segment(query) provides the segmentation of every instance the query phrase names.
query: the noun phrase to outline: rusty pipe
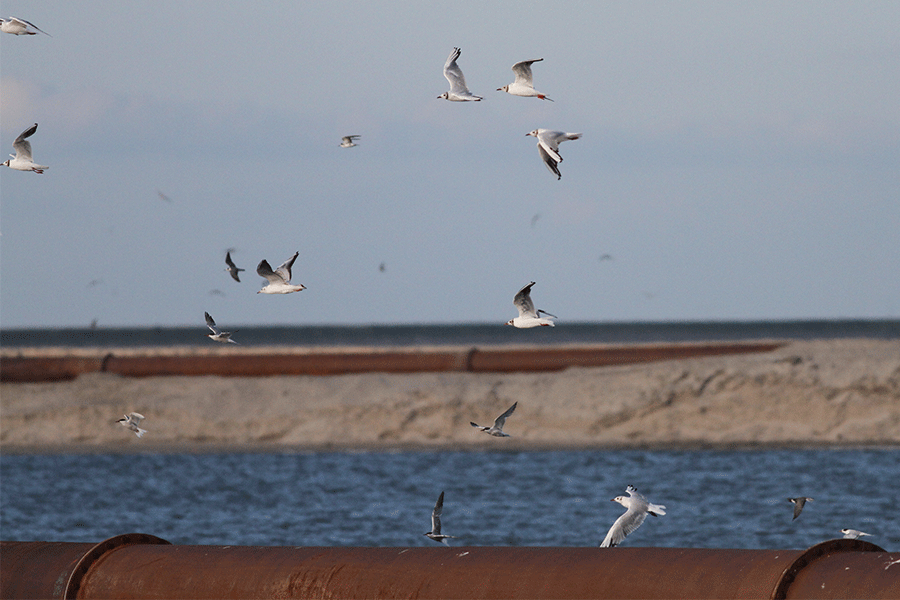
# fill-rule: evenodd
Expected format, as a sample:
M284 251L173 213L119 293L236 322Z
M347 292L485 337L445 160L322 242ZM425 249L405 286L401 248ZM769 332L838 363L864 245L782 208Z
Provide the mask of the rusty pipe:
M47 542L5 542L0 545L0 590L3 598L354 598L885 598L900 598L900 564L892 570L885 566L900 557L862 540L831 540L804 550L744 550L656 548L512 548L508 547L332 548L168 545L164 540L142 534L127 534L94 545Z

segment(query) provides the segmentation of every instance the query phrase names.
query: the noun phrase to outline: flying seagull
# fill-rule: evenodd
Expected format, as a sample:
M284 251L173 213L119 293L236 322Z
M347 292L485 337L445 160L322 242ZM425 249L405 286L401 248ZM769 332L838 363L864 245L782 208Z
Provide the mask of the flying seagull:
M531 65L536 62L542 61L544 59L537 59L519 62L511 66L515 74L515 81L512 83L497 89L497 91L504 91L513 95L525 97L537 97L544 100L553 101L541 93L536 91L533 86L533 79Z
M246 269L238 268L233 261L230 256L230 251L226 251L225 261L228 267L224 270L228 272L235 281L240 282L239 275L240 272L244 271Z
M142 437L146 431L138 426L145 417L139 413L133 412L116 421L121 425L126 428L135 433L138 438Z
M536 129L526 134L526 136L532 136L538 139L537 147L541 158L549 170L557 176L559 181L561 174L557 165L563 161L558 151L559 142L578 139L583 135L580 133L570 133L558 131L552 131L545 129Z
M238 343L231 339L232 332L220 331L211 315L207 312L204 312L207 326L213 333L206 336L217 342L237 344Z
M355 140L360 138L360 135L349 135L342 137L342 141L340 147L344 148L348 148L357 146Z
M479 101L483 98L472 94L467 87L464 76L456 62L462 51L458 48L454 48L450 54L444 66L443 72L445 77L450 84L451 89L437 97L453 101L459 102L468 101Z
M652 504L632 486L628 484L626 491L630 496L618 496L610 500L619 503L628 509L614 523L599 547L614 547L621 543L625 537L636 530L644 521L648 514L655 516L666 515L665 506Z
M813 501L813 498L805 497L798 497L796 498L788 498L787 500L794 504L793 516L792 520L795 520L799 516L805 505L806 501Z
M857 530L846 528L840 530L844 535L844 539L857 539L863 536L872 536L870 534Z
M514 305L518 310L519 316L508 321L507 324L519 328L528 328L542 326L555 326L554 322L550 319L540 317L540 313L552 318L557 318L556 316L541 310L536 310L530 296L530 291L535 282L531 282L520 290L514 297Z
M513 405L502 414L496 418L493 425L489 427L487 426L480 426L474 422L470 422L470 425L495 437L510 437L510 435L503 432L502 429L507 418L515 411L517 405L517 401Z
M10 19L4 19L0 18L0 31L16 35L35 35L39 32L52 37L32 23L26 20L13 17L8 18Z
M36 122L35 124L20 134L13 143L13 147L16 152L16 155L10 154L11 159L6 160L3 165L16 170L25 171L33 171L41 175L49 167L34 163L32 157L32 150L31 143L26 139L36 132L38 125Z
M432 513L432 527L431 531L424 533L425 536L437 542L439 542L449 547L448 538L455 538L456 536L445 535L441 533L441 519L444 497L444 491L442 491L438 498Z
M271 294L284 294L301 291L306 288L301 284L294 285L290 283L292 266L300 252L295 252L295 254L273 271L268 262L264 259L260 262L257 268L257 274L268 280L268 284L256 293Z

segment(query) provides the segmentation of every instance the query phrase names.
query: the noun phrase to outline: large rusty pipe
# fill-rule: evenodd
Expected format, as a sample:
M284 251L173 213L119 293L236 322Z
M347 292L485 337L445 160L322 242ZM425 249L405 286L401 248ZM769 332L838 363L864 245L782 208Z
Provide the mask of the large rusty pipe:
M95 545L36 542L5 542L0 547L2 598L195 598L739 598L900 598L900 564L891 570L889 563L900 558L868 542L856 540L831 540L803 550L742 550L647 548L509 548L505 547L333 548L218 546L174 546L152 536L130 533Z

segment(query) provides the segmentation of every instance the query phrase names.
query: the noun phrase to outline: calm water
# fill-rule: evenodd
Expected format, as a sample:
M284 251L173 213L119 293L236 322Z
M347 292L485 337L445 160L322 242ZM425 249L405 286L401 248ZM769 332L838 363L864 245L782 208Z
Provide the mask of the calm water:
M346 546L423 546L436 544L421 535L430 528L430 512L440 491L445 489L444 532L459 536L454 545L541 546L596 546L624 508L610 501L631 482L653 502L667 506L668 515L649 519L622 544L629 546L758 548L804 548L839 535L840 528L849 527L875 534L869 540L892 552L900 549L900 451L885 449L856 450L503 452L441 452L258 454L8 455L0 456L0 537L5 540L28 540L97 542L117 534L147 532L178 544ZM787 497L797 495L814 497L795 522Z

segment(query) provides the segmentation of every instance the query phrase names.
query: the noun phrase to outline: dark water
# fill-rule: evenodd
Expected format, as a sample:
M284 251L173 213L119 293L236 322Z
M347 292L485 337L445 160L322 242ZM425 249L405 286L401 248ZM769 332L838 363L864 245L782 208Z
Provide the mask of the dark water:
M557 327L520 330L500 324L437 325L309 326L282 326L268 327L238 326L241 345L345 346L471 345L512 344L632 343L645 342L726 341L758 339L810 339L861 338L900 339L900 319L879 320L816 320L794 321L702 322L574 323L560 323ZM47 346L96 347L194 345L209 345L206 327L159 327L154 328L44 329L3 329L0 333L0 345L36 347Z
M869 540L892 552L900 549L900 451L888 449L852 450L501 452L306 453L274 454L5 455L0 458L0 536L5 540L28 540L97 542L117 534L146 532L180 544L347 546L424 546L436 544L421 535L430 528L430 512L440 491L445 490L444 533L460 536L453 545L498 546L596 546L624 508L610 500L632 483L653 502L667 506L668 515L649 519L622 544L629 546L748 548L804 548L839 535L845 526L874 534ZM814 497L795 522L787 497L799 495Z

